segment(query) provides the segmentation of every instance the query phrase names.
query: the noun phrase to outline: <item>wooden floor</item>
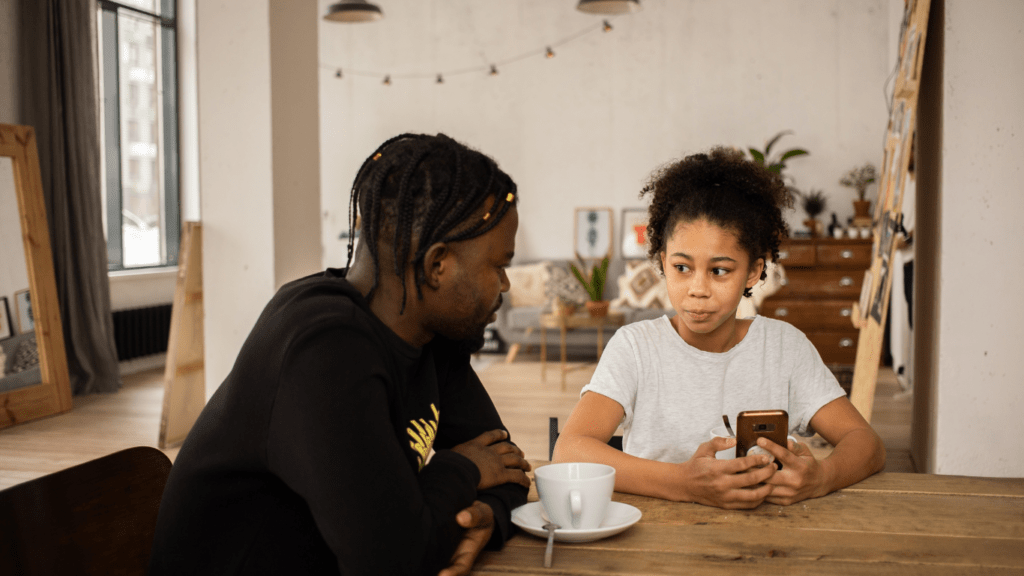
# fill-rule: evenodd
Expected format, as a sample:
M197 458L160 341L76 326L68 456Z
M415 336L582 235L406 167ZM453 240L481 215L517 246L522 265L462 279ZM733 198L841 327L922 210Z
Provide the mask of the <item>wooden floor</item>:
M124 388L116 394L97 394L75 397L73 410L65 414L0 430L0 489L133 446L156 446L163 394L163 369L159 368L123 377ZM580 388L588 381L595 365L583 362L571 363L577 369L568 374L566 393L560 391L557 362L547 362L547 381L543 383L537 354L524 353L512 364L505 364L500 356L482 355L476 363L482 379L517 444L533 459L547 459L548 441L548 417L554 416L564 423L576 402ZM911 398L893 398L899 389L891 370L881 369L876 396L874 425L886 443L888 454L887 471L913 472L909 451ZM177 456L178 448L164 450L172 460ZM819 456L827 454L829 447L814 447Z

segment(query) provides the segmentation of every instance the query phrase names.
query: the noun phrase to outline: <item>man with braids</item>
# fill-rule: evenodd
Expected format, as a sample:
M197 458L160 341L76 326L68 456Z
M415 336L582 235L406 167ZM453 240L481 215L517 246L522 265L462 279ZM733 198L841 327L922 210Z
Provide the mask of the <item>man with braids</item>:
M510 510L526 501L529 465L510 437L469 362L510 285L504 270L511 262L518 223L516 185L491 159L443 135L402 135L385 142L364 162L354 181L351 199L353 228L359 212L361 237L356 254L350 241L347 269L333 269L285 284L268 304L242 348L232 370L203 411L175 461L161 505L151 564L152 574L446 574L466 574L484 546L500 547L511 534Z
M806 336L788 323L763 317L737 318L738 304L765 275L765 262L777 259L781 239L788 233L781 209L791 200L780 178L731 150L717 147L706 154L694 154L655 171L643 193L652 196L649 212L649 256L664 273L675 316L634 323L619 330L608 344L590 383L582 389L581 398L565 426L554 451L554 460L603 462L616 468L616 490L727 508L754 508L763 502L785 505L824 495L865 478L883 468L886 454L880 438L851 403ZM709 431L722 422L722 416L758 409L786 409L791 432L806 433L813 429L836 448L820 462L802 442L779 446L762 437L757 444L767 453L728 460L716 460L716 453L735 446L736 439L709 438ZM623 451L612 449L606 443L621 423L624 430ZM784 466L768 465L771 457Z

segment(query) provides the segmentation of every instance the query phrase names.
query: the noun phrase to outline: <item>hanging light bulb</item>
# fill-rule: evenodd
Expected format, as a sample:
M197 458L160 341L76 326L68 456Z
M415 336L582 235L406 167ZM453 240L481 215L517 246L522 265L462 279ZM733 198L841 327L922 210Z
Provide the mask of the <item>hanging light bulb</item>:
M335 78L341 78L343 77L342 70L339 68L336 72L335 76L337 77Z
M498 75L498 71L495 65L491 65L489 75L493 76Z
M577 6L577 10L588 13L597 14L619 14L636 12L641 9L639 0L579 0Z
M555 54L550 46L546 48L546 52L545 54L546 58L552 58L556 55Z
M391 84L391 80L390 75L386 75L384 78L382 83L386 86L390 86Z
M611 24L610 24L608 20L604 20L603 23L603 31L605 32L609 32L613 30L613 28Z
M383 11L376 5L371 3L366 0L343 0L330 6L324 19L330 21L350 23L369 22L383 18Z
M438 74L437 76L436 83L439 84L443 84L444 82L444 80L442 74Z

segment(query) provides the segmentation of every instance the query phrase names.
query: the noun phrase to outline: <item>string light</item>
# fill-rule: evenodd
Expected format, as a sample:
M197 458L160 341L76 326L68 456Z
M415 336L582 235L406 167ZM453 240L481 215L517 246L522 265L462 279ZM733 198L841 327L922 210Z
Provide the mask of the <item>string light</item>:
M355 76L376 78L381 79L383 85L390 86L392 82L392 75L397 79L434 79L436 84L445 84L444 76L455 76L467 74L484 72L490 76L497 76L499 72L498 68L522 61L535 56L539 53L548 59L557 56L553 48L565 45L599 29L606 33L612 31L613 27L608 20L604 20L600 23L592 25L546 46L541 50L532 50L507 59L486 65L446 71L439 73L415 73L395 75L372 71L350 69L346 68L343 76L342 68L321 63L320 68L335 69L335 78L351 77Z

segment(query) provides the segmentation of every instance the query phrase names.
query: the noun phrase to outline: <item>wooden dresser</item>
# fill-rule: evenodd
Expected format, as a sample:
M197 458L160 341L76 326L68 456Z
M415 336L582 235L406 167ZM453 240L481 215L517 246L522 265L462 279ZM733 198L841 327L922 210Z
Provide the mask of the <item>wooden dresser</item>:
M859 332L851 323L852 305L859 299L864 275L870 265L872 243L871 239L788 239L780 249L780 263L785 269L786 281L778 292L763 301L760 312L763 316L787 321L803 331L815 346L826 364L855 364Z

